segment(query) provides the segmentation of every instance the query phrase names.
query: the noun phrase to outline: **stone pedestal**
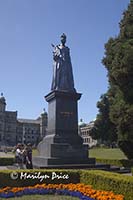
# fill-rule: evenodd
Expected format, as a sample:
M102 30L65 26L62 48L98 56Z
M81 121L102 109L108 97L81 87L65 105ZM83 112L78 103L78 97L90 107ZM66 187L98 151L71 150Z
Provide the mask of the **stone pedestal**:
M69 165L76 164L93 164L95 163L95 159L88 159L88 146L84 145L83 144L83 139L78 134L78 120L77 105L77 101L81 98L81 94L79 93L73 92L57 91L55 90L45 96L46 101L49 103L48 110L48 128L47 133L43 140L39 143L38 148L40 154L41 155L33 158L33 162L34 166L39 167L45 167L43 168L50 166L65 165L65 164Z

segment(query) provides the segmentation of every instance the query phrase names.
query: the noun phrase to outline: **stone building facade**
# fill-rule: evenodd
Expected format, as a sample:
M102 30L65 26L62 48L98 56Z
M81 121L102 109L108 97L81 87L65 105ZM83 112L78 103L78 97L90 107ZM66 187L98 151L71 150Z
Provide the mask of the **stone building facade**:
M18 119L17 116L17 111L6 111L6 101L5 96L4 98L3 95L0 98L0 145L13 146L17 144L18 143L23 143L27 144L28 143L32 143L32 145L37 145L40 140L45 136L47 127L47 114L45 111L36 119L35 120L31 119Z
M87 144L90 148L94 146L96 146L97 142L97 140L94 140L91 136L90 132L94 125L94 121L92 121L89 123L88 124L84 123L83 124L82 118L79 124L79 134L83 139L83 144Z

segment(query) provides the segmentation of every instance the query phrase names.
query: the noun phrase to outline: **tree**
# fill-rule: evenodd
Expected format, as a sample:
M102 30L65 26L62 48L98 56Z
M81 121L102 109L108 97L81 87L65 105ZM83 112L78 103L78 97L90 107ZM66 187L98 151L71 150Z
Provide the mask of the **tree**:
M115 38L110 38L105 46L105 57L103 58L103 62L108 72L108 76L110 87L110 91L114 94L110 96L110 106L109 117L116 126L118 137L120 147L129 159L133 159L133 1L131 0L127 10L123 13L123 18L120 23L120 31L119 35Z
M107 92L106 94L102 95L100 99L100 101L98 101L97 106L99 110L99 114L98 114L96 119L94 125L93 129L91 130L91 134L94 139L99 139L102 143L106 144L110 144L117 141L117 137L115 125L112 123L109 117L109 113L110 107L109 96Z

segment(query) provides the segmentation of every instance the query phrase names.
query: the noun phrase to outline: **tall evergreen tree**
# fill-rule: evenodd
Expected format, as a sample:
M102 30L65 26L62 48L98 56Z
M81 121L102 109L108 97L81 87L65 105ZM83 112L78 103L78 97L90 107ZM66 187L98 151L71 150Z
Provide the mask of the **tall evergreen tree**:
M131 1L128 7L127 11L124 12L123 17L123 18L120 23L120 31L119 35L115 38L110 38L106 45L105 46L105 56L103 59L103 63L108 71L108 75L110 87L110 91L112 92L112 97L110 94L110 104L111 102L109 114L111 120L116 126L118 135L119 145L125 154L129 159L133 159L133 1L131 0Z
M117 141L117 137L116 130L114 123L111 122L109 115L110 106L109 97L109 93L105 93L107 94L102 95L100 99L100 101L98 101L97 106L99 110L99 114L98 114L94 123L94 126L92 130L91 129L91 134L94 139L97 139L102 143L110 145L112 142L116 142Z

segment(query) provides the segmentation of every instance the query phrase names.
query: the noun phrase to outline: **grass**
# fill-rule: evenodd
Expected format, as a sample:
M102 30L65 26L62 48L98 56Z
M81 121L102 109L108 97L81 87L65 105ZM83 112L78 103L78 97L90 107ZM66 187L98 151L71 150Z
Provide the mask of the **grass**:
M114 149L110 148L92 148L94 149L90 149L89 152L89 157L92 157L104 159L116 159L118 160L123 159L127 159L123 152L118 148L112 148Z
M116 159L120 160L121 159L127 159L123 152L118 148L93 148L89 150L89 157L92 157L104 159ZM37 156L38 154L38 153L37 149L34 149L33 152L33 156Z
M46 200L44 199L49 200L79 200L79 198L75 197L68 196L58 195L24 195L26 196L19 197L7 198L10 200ZM0 198L0 200L5 200L5 198Z
M92 157L104 159L119 159L117 160L123 159L127 159L123 152L118 148L112 148L114 149L110 148L93 148L89 150L89 157ZM0 157L11 157L15 155L11 153L9 154L2 153L4 154ZM35 156L39 155L38 151L37 149L33 149L33 156Z
M38 156L39 154L39 153L37 149L33 149L32 154L33 152L33 156Z

